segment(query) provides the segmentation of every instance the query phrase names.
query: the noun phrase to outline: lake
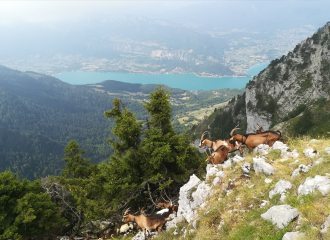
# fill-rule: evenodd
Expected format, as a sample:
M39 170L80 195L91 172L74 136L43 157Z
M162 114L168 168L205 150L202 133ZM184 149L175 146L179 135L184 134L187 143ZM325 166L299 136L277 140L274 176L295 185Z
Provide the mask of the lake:
M106 80L115 80L128 83L153 84L163 84L175 88L187 90L207 90L229 88L245 88L246 85L253 77L223 77L219 78L213 77L199 77L193 74L160 74L154 75L134 74L114 73L92 72L65 72L54 76L64 82L66 82L75 85L99 83ZM269 63L262 63L251 67L246 73L252 76L257 75L262 70L267 67Z

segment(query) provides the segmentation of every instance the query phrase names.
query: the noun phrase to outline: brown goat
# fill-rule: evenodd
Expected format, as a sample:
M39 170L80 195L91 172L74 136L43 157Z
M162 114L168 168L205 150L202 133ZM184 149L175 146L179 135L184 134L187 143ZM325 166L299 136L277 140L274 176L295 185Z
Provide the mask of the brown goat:
M231 134L232 138L229 140L233 142L239 142L246 145L250 150L251 150L261 144L268 144L271 148L275 142L281 137L281 132L269 131L263 132L258 134L252 133L243 135L239 134L233 134L235 130L240 128L236 128L232 130Z
M169 209L169 213L172 214L170 213L176 212L177 214L179 204L173 204L171 200L170 202L163 203L161 202L157 202L157 206L160 207Z
M125 223L130 222L135 222L143 231L146 239L146 231L147 229L150 233L151 230L157 230L159 234L160 233L164 224L169 220L172 220L169 218L165 218L160 215L149 215L145 216L145 215L134 216L130 214L128 214L129 209L127 209L124 214L123 216L123 220L121 220Z
M157 204L159 207L168 208L170 207L171 203L172 202L161 203L163 202L157 202Z
M223 145L224 146L220 146L218 150L210 155L207 154L207 152L205 153L209 156L208 157L206 161L208 161L213 166L214 164L218 164L222 163L226 160L228 159L228 153L229 151L227 147Z
M219 140L213 141L206 139L204 139L205 135L208 132L204 132L202 135L200 142L199 147L204 147L205 145L209 147L214 151L217 151L218 148L223 145L227 147L229 153L239 150L241 155L243 154L242 146L241 146L242 144L238 142L232 142L228 139L229 140Z

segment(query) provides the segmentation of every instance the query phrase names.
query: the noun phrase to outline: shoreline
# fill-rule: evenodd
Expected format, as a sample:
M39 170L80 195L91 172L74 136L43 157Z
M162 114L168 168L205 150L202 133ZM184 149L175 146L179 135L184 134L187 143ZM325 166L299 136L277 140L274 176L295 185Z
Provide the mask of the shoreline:
M66 71L55 74L49 74L49 76L56 77L56 76L61 74L79 72L92 73L96 73L115 74L127 74L146 75L150 75L148 76L157 75L194 75L198 77L204 78L225 78L229 77L234 78L243 78L250 77L250 78L254 77L249 75L245 76L228 75L220 76L207 76L201 75L194 73L142 73L128 72L124 73L120 72L113 72L95 71L81 71L77 70L79 71ZM46 75L48 75L47 73Z

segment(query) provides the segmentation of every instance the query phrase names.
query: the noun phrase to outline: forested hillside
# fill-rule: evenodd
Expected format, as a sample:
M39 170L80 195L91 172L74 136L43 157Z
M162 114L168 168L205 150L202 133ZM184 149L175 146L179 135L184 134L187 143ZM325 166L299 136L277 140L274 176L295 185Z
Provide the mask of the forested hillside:
M58 174L64 166L61 160L63 156L63 149L70 140L74 139L87 149L92 162L98 162L109 157L111 150L106 140L110 135L108 130L112 127L111 122L106 120L103 115L104 111L111 108L113 97L109 95L97 93L87 87L81 86L73 86L62 82L55 78L30 72L24 73L0 66L0 140L1 144L0 155L1 162L0 167L1 172L8 169L18 173L20 177L25 177L33 179L50 174ZM137 109L141 108L139 103L132 101L127 101L127 106Z
M62 160L64 148L69 141L74 140L78 142L82 148L87 150L86 157L90 157L92 163L98 163L109 158L113 152L107 141L113 135L108 131L114 128L113 122L104 118L104 111L109 110L115 97L120 98L127 108L137 114L137 119L144 122L147 115L145 110L142 106L143 100L147 100L150 92L154 90L156 85L131 84L114 81L106 81L96 85L71 85L63 82L53 77L32 72L21 72L0 66L0 141L1 145L0 152L0 171L9 170L18 173L20 178L34 179L50 175L58 175L64 166ZM179 89L172 89L164 87L172 92L170 100L173 111L171 119L176 132L181 133L187 130L196 122L213 112L215 107L243 91L238 89L234 89L191 92Z

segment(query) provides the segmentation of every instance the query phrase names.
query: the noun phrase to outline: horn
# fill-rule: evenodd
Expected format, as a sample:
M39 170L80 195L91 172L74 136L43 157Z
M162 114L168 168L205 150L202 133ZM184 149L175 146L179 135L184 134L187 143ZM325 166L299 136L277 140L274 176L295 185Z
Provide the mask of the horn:
M208 133L208 131L206 131L202 134L201 139L202 140L203 140L206 133Z
M230 135L233 136L234 131L240 128L236 128L240 125L239 124L231 131Z
M123 215L124 216L126 216L128 213L130 209L129 207L128 210L127 208Z

